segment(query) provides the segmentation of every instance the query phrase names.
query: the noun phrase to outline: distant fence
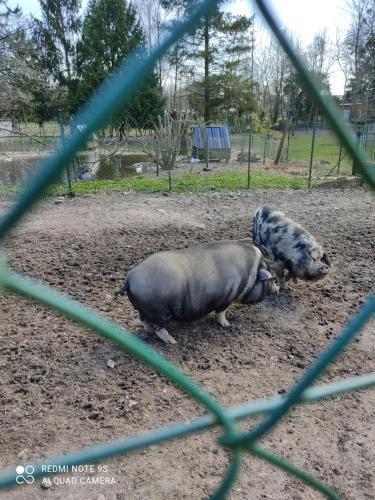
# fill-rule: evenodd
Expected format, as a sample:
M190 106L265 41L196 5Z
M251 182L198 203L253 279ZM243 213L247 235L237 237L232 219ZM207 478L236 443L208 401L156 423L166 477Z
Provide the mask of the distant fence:
M372 163L375 168L375 132L370 132L366 130L360 135L360 145L363 152L371 163Z
M271 131L263 134L251 132L250 144L251 150L249 169L253 172L263 173L270 177L277 175L285 175L292 181L306 180L306 187L310 163L312 158L311 175L313 181L331 177L352 175L353 163L342 142L338 141L331 130L316 130L315 145L312 157L312 133L297 131L293 134L288 134L285 139L278 167L273 168L280 142L281 132ZM92 135L83 149L71 164L72 180L113 179L138 175L147 176L159 175L159 170L150 166L132 168L132 164L152 163L153 159L147 156L145 149L145 140L149 145L153 140L152 132L142 135L134 130L121 139L115 129L113 136ZM34 127L33 135L26 135L33 130L23 123L20 129L15 129L6 137L0 137L0 184L22 184L30 182L30 175L47 155L58 150L62 143L61 133L52 123L50 129L46 126L44 131L54 131L55 135L35 134L38 128ZM208 150L209 162L214 160L231 161L226 167L215 166L215 175L233 170L234 176L226 176L222 182L214 185L230 189L247 187L246 181L241 181L238 174L248 166L249 129L230 135L230 147L223 152L211 149ZM201 161L199 165L189 159L194 153L191 133L185 141L185 156L179 158L172 172L172 177L181 177L181 172L197 172L205 166L204 150L200 150L199 157ZM361 147L370 159L374 159L375 149L374 134L361 135ZM64 133L68 141L71 134L69 126L64 126ZM256 177L252 176L249 184L250 188ZM188 178L182 182L189 189ZM103 167L97 176L99 162ZM203 181L202 175L198 180Z
M310 186L313 181L327 178L352 175L355 171L352 160L345 147L343 141L338 140L334 130L325 122L320 121L308 127L301 124L291 127L284 139L278 164L282 168L271 170L270 174L287 174L290 179L309 179L305 186ZM117 177L149 174L154 170L159 176L159 169L139 169L131 174L131 153L135 153L134 164L141 161L135 154L144 152L145 140L150 144L153 140L152 124L145 130L134 128L128 123L126 128L118 127L108 127L91 135L83 151L76 157L76 161L71 164L73 181L92 179L96 174L98 162L105 159L107 163L98 179L112 179ZM48 154L58 149L62 144L61 130L68 139L72 134L70 124L62 125L62 115L40 127L34 123L22 123L0 122L0 184L18 183L27 178L30 166L34 166ZM237 161L247 164L249 144L251 149L249 169L262 172L262 165L273 165L278 154L282 132L275 130L259 133L248 124L237 124L230 136L230 146L223 153L209 147L208 153L209 159L231 159L231 165L238 168ZM357 134L357 142L371 163L375 164L375 128L371 125L358 127L351 126ZM188 156L197 154L191 140L197 127L192 120L186 130L190 131L185 138L185 152ZM221 183L221 187L249 187L253 184L250 178L248 184L239 181L238 185ZM183 160L179 160L174 169L173 177L179 174L179 168L184 164ZM218 123L229 125L231 116L221 118ZM201 147L198 154L203 166L205 150ZM126 160L119 158L124 153L128 154ZM215 129L219 129L216 124L211 126ZM5 127L10 127L8 134ZM189 185L185 183L187 190Z
M334 176L346 176L352 174L352 161L343 144L337 139L332 130L328 129L316 129L315 138L313 145L313 133L303 130L286 133L278 165L285 166L296 167L286 170L291 175L308 175L310 165L312 161L312 173L315 178ZM254 132L251 138L251 148L253 161L259 165L266 163L274 163L276 159L282 134L279 132L271 131L262 134ZM232 144L234 148L239 148L248 152L249 132L245 131L232 136Z

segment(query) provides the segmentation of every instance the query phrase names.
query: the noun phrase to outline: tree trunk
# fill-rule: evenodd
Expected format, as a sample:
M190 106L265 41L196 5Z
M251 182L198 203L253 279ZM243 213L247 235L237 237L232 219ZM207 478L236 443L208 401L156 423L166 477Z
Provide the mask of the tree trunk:
M274 161L274 165L279 165L282 152L284 143L288 132L289 124L286 120L283 127L283 129L282 136L281 136L279 145L275 160Z
M161 91L162 91L162 65L161 58L159 58L157 64L157 66L158 78ZM158 19L157 24L157 43L158 49L160 46L160 23Z
M178 42L177 42L175 50L176 51L175 66L174 85L173 104L173 110L177 109L177 94L178 74L178 56L179 46Z
M204 28L204 120L207 125L210 119L210 99L209 76L209 17L205 15Z

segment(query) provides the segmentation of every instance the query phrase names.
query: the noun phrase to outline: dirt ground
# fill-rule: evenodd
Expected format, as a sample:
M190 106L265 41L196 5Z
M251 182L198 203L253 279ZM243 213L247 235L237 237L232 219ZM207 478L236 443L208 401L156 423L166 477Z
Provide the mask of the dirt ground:
M43 202L5 241L11 267L41 280L78 299L141 336L150 345L167 357L226 405L234 405L284 392L291 386L369 296L374 285L375 207L372 194L358 188L317 188L313 190L262 190L192 194L114 194L72 199L56 205L53 200ZM96 443L110 440L202 414L202 408L174 387L171 383L105 340L50 311L5 292L0 296L0 358L1 366L0 415L1 467L31 463L37 458L53 456ZM143 334L138 316L125 297L108 304L105 297L119 286L125 272L143 257L158 250L181 247L204 241L248 237L251 217L258 205L270 202L307 227L324 246L334 263L328 280L313 284L300 283L281 295L252 306L233 306L227 316L232 325L225 330L208 318L189 324L171 324L169 330L179 343L165 346L159 339ZM67 475L70 485L60 473L52 487L44 490L39 479L31 486L0 493L2 499L125 500L203 498L215 489L227 464L227 454L214 443L220 432L212 431L103 462L105 469ZM371 389L296 408L262 442L265 447L283 455L336 488L346 500L375 499L375 391ZM248 455L230 499L303 499L320 498L316 492L270 465ZM375 371L373 321L321 378L326 382ZM0 217L11 201L0 199ZM254 419L241 423L242 430L254 424ZM93 484L100 475L106 484ZM113 369L106 366L109 358L115 362Z

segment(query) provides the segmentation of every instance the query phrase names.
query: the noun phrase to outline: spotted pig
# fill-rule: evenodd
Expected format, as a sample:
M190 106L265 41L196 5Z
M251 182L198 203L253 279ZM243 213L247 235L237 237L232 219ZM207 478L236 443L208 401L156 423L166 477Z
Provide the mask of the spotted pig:
M225 315L227 309L232 302L251 304L262 301L265 296L278 292L278 287L274 282L261 253L249 240L228 240L205 243L182 249L158 252L148 257L129 271L122 287L116 294L127 294L130 301L139 312L146 331L154 332L165 342L176 343L164 327L169 320L192 321L205 316L214 310L216 314L216 320L223 328L229 325Z
M263 206L256 211L253 223L253 239L254 243L271 262L279 282L280 288L287 289L286 281L292 278L296 282L297 278L308 281L315 281L325 277L328 273L330 265L330 261L327 255L311 234L299 224L295 222L280 211L276 210L269 206Z

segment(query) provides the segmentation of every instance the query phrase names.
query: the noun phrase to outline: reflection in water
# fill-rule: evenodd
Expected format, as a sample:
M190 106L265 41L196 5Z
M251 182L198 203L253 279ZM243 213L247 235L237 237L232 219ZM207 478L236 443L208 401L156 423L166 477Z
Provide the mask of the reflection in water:
M21 158L4 159L0 157L0 185L21 184L28 185L39 165L42 159L40 155L27 157L26 158L23 154Z
M155 166L152 165L148 156L144 154L132 154L117 154L101 158L97 169L93 169L94 174L93 178L102 180L109 179L114 179L126 177L131 177L155 170Z
M131 177L146 173L155 171L156 167L150 162L150 158L145 154L141 153L136 153L116 154L108 156L101 156L88 152L83 152L78 155L75 165L75 169L76 177L81 180L97 179L108 180L124 177ZM0 155L0 185L21 184L29 185L29 181L35 173L44 157L40 155L22 154L17 157L9 158L2 158ZM66 181L66 172L64 171L61 178L62 181Z

